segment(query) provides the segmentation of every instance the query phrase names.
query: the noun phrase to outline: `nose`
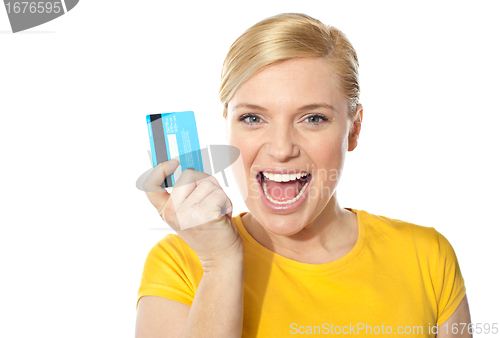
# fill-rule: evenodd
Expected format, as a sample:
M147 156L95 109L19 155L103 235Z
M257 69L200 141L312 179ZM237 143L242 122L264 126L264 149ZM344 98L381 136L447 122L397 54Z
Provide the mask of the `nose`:
M276 126L270 130L267 145L267 151L268 155L278 162L285 162L292 158L297 157L300 152L298 145L296 143L296 138L294 130L291 126L283 125L279 125L281 126Z

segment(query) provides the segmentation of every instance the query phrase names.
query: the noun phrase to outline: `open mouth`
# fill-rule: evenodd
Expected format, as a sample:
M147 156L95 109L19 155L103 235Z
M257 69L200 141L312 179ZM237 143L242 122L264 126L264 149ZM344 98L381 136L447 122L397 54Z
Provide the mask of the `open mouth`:
M266 198L273 204L290 204L295 202L301 197L310 181L311 174L304 172L300 172L288 174L281 174L266 172L258 172L257 179L261 185Z

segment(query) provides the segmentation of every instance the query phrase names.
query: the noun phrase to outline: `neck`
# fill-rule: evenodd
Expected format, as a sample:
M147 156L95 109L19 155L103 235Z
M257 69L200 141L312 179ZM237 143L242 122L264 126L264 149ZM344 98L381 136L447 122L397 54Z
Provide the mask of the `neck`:
M326 263L332 261L341 257L351 250L356 243L358 231L356 215L353 213L340 207L337 200L336 191L321 213L312 221L304 226L301 231L289 236L282 236L272 233L266 229L248 212L242 219L246 229L255 240L268 249L278 254L297 261L314 264Z

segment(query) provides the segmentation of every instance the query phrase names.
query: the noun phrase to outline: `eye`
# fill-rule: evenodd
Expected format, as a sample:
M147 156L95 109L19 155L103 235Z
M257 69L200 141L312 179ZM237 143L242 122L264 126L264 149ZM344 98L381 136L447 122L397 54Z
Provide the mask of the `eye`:
M315 115L308 116L305 120L305 121L310 123L314 125L318 125L324 122L328 121L328 117L327 119L324 115L319 114L315 114Z
M261 118L255 115L249 114L244 114L246 115L243 115L237 120L242 121L243 121L248 124L257 124L261 122L262 121Z

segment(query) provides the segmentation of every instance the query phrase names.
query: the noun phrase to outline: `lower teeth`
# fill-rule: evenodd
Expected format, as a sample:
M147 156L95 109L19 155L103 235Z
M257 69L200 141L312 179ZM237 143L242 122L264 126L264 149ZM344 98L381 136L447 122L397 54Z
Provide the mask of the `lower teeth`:
M298 194L293 199L286 201L277 201L271 198L268 193L267 188L265 181L263 181L262 184L264 193L265 193L266 198L274 204L290 204L294 202L300 198L303 193L309 182L308 180L302 187Z

